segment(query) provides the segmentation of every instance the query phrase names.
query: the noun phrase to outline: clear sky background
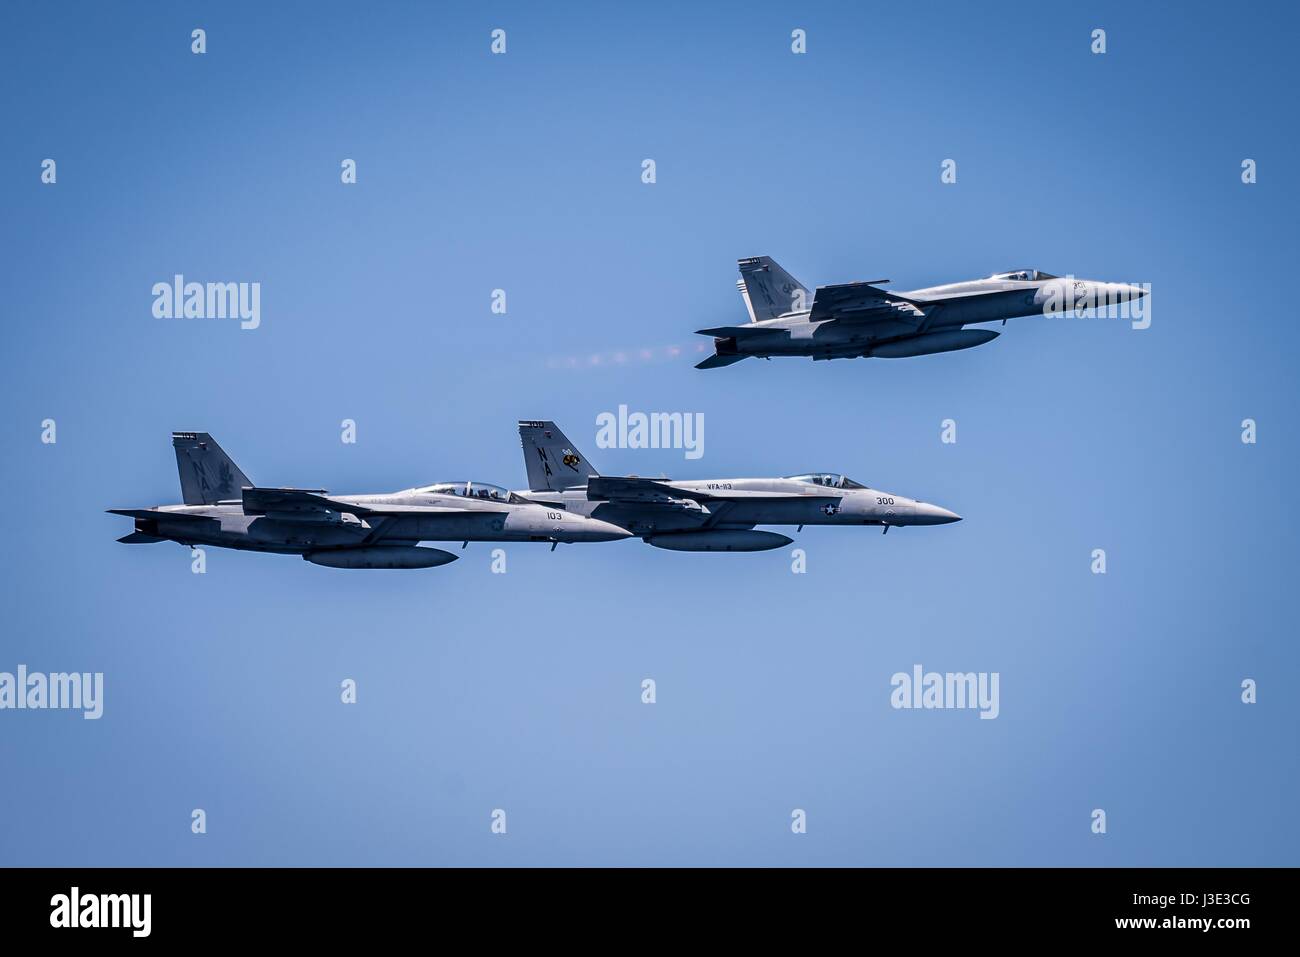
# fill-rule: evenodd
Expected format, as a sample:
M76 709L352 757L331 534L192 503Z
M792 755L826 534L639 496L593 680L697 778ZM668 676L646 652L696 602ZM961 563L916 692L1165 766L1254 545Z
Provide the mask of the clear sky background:
M104 671L104 715L0 711L0 861L11 864L1293 865L1297 863L1296 442L1295 11L1220 4L656 5L306 4L9 4L0 15L5 373L0 382L8 507L0 568L5 608L0 670ZM641 544L507 546L508 574L492 575L487 543L438 570L387 573L325 569L288 557L209 550L201 577L181 545L118 546L131 523L102 510L179 500L171 430L209 430L256 483L378 492L464 476L519 488L525 480L515 420L553 417L602 471L702 478L828 470L957 510L966 521L937 529L804 529L807 574L791 574L790 549L747 555L676 554ZM1152 286L1150 329L1113 320L1023 319L978 350L907 360L748 362L698 373L695 329L743 321L734 260L769 254L808 285L887 277L909 289L1021 266ZM261 281L262 327L154 319L150 287L178 272L195 281ZM928 670L1000 672L1001 715L891 709L889 677L918 663ZM595 416L618 408L705 413L705 453L595 449ZM790 53L791 29L807 29L808 54ZM507 810L508 834L489 833L492 809ZM340 184L342 159L357 160L358 184ZM508 314L489 312L492 289L507 290ZM340 704L342 679L358 682L358 704ZM1242 679L1258 681L1258 704L1240 703ZM488 52L495 27L507 30L507 55ZM1258 161L1258 184L1241 184L1242 159ZM191 809L207 811L208 834L191 834ZM207 54L189 52L193 28L207 29ZM1092 549L1106 549L1108 574L1090 573ZM957 185L939 183L945 158L958 161ZM1245 417L1258 420L1258 444L1240 442ZM57 160L57 185L40 184L44 158ZM1108 834L1090 832L1092 809L1108 812ZM958 421L957 444L939 442L943 419ZM807 810L808 833L791 834L793 808ZM40 443L44 418L57 420L57 445ZM357 421L357 444L340 442L342 419ZM642 159L657 161L657 184L641 183ZM657 681L658 703L640 703L645 677ZM1089 52L1096 27L1108 31L1105 55Z

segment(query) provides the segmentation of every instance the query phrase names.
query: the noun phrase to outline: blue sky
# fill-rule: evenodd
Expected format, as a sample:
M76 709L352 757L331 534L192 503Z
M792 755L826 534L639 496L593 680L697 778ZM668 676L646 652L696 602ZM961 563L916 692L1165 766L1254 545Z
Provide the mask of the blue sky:
M126 12L94 4L6 4L0 44L7 373L0 381L10 506L0 567L8 612L0 669L104 672L104 715L0 711L0 861L12 864L1280 865L1298 862L1294 605L1295 328L1284 301L1296 259L1293 11L1250 17L1227 5L934 5L913 9L771 3L540 8L535 4L145 4ZM177 501L172 429L209 430L256 483L375 492L460 477L521 486L517 418L555 418L602 471L699 478L830 470L959 511L960 525L898 530L804 529L807 574L791 574L789 549L750 555L676 554L634 542L570 547L508 546L508 574L490 574L490 545L472 544L452 566L424 572L339 572L289 558L209 550L203 576L180 545L118 546L129 525L102 509ZM698 373L695 329L743 321L734 260L769 254L808 285L887 276L906 289L1022 266L1152 286L1150 329L1107 320L1016 320L988 347L908 361L754 362ZM262 327L154 319L150 287L178 273L199 281L260 281ZM890 676L920 663L928 670L999 672L1001 715L891 709ZM707 452L595 449L595 416L618 409L703 412ZM339 703L342 679L358 682L358 704ZM1092 549L1107 550L1107 575L1090 574ZM1258 681L1258 704L1240 703L1242 679ZM492 809L507 810L508 834L489 832ZM793 28L807 30L808 54L789 52ZM507 290L507 315L489 312L492 289ZM340 184L342 159L357 160L358 183ZM791 809L807 810L807 834L791 834ZM208 833L190 833L191 809L207 811ZM193 28L207 30L207 54L189 52ZM1258 161L1258 183L1241 184L1242 159ZM57 160L57 184L40 183L42 159ZM342 419L357 421L357 444L339 442ZM1108 833L1090 832L1092 809L1107 810ZM496 27L507 30L507 54L488 52ZM1239 441L1245 417L1258 421L1258 443ZM945 418L959 423L956 445L938 440ZM958 183L939 183L945 158L957 160ZM43 419L56 419L58 443L40 443ZM657 161L657 183L640 182L642 159ZM657 704L640 703L645 677L657 681ZM1108 31L1105 55L1089 52L1096 27Z

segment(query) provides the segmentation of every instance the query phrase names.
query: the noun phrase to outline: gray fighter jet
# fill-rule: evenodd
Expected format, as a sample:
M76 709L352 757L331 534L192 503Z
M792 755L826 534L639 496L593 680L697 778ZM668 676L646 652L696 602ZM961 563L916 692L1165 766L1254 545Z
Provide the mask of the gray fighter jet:
M988 329L966 329L967 325L1041 314L1058 314L1133 302L1146 294L1140 286L1063 278L1033 269L1011 270L983 278L903 292L891 292L880 287L889 279L822 286L811 292L767 256L739 260L738 286L750 316L749 324L702 329L699 334L714 337L715 354L695 366L702 369L723 367L750 357L809 356L815 360L864 357L903 358L971 348L993 340L1000 332Z
M759 525L859 525L882 527L949 524L961 517L945 508L875 489L837 473L809 473L781 478L746 478L682 481L649 478L600 476L552 421L519 421L519 425L530 489L514 493L520 498L602 520L630 531L654 547L680 551L717 552L761 551L789 545L793 540L783 534L754 529Z
M332 495L321 489L256 487L207 432L178 432L172 434L184 504L107 511L135 519L135 530L117 541L134 545L172 540L189 546L202 545L299 555L315 564L338 568L431 568L456 560L454 553L416 546L421 541L551 542L553 550L557 543L612 541L631 537L623 528L573 512L534 504L499 487L475 482L447 482L382 494Z

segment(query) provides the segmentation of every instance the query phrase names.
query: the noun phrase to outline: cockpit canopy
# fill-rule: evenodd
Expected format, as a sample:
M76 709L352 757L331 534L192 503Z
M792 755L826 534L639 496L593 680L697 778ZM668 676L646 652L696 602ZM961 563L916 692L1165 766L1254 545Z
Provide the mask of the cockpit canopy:
M1037 269L1020 269L994 274L989 278L1010 281L1036 281L1060 278Z
M786 477L791 480L805 482L826 487L842 489L862 489L869 487L859 483L844 475L836 473L808 473Z
M413 489L414 493L448 495L506 503L520 504L524 501L505 488L481 482L460 481L440 483Z

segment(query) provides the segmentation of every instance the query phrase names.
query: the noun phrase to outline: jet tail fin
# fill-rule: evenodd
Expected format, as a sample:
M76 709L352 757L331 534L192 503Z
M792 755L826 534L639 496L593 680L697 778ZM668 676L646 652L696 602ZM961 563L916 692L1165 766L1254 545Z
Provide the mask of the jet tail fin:
M811 308L812 293L768 256L761 256L738 260L738 266L741 277L737 284L753 322L763 321L793 312L802 312Z
M530 491L556 491L585 485L589 478L599 475L552 420L528 420L517 423L522 443Z
M242 488L254 485L207 432L174 432L172 437L178 466L183 502L188 505L211 505L221 501L240 500Z

